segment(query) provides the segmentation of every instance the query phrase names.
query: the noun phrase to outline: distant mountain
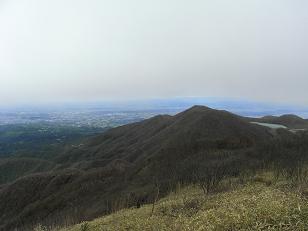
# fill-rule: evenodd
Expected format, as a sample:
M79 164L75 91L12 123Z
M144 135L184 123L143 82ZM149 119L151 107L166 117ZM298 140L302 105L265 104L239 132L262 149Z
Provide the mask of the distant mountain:
M287 115L277 116L267 116L257 119L255 119L255 121L262 122L266 123L279 124L283 125L291 129L308 129L308 120L302 118L296 115L288 114Z
M275 139L279 138L279 133L273 134L269 128L250 123L249 119L226 111L216 110L202 106L195 106L174 116L164 115L157 116L143 121L111 129L100 135L85 141L78 146L66 151L53 160L55 167L48 171L25 176L13 182L0 187L0 230L13 230L20 227L24 230L37 223L51 224L55 222L76 222L96 217L124 207L128 207L152 201L156 185L160 185L160 197L174 189L178 183L187 184L194 182L196 175L210 169L214 170L216 175L229 176L238 176L243 169L253 170L264 166L265 161L261 158L268 158L265 152L260 151L263 144L267 144ZM289 136L283 136L291 140L294 135L285 131Z
M202 106L195 106L190 109L174 116L164 115L157 116L141 122L119 127L108 131L105 133L90 140L81 149L74 149L66 153L59 158L60 163L68 163L89 160L122 158L130 162L134 162L145 157L156 155L169 149L176 149L179 151L211 148L219 146L222 148L240 148L252 146L257 142L268 138L270 133L262 127L248 123L241 117L226 111L215 110Z

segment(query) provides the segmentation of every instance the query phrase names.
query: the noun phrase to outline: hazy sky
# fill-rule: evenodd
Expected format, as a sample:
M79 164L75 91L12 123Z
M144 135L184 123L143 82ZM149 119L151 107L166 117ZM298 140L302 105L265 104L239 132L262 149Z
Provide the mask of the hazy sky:
M266 101L274 101L303 104L308 104L308 0L302 0L0 0L0 104L25 102L69 100L94 100L98 99L191 96L233 97Z

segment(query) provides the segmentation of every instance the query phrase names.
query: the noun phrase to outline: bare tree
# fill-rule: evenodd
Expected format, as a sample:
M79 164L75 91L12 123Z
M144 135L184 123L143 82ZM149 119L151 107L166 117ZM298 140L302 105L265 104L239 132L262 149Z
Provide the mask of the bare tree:
M156 194L153 201L151 213L151 216L153 216L155 207L155 205L159 197L160 189L160 185L157 180L156 178L155 183Z
M220 164L217 163L210 166L201 166L195 170L194 174L195 182L200 186L203 191L205 195L209 194L212 190L218 186L221 181L225 176L227 172L227 167L223 164L224 163Z

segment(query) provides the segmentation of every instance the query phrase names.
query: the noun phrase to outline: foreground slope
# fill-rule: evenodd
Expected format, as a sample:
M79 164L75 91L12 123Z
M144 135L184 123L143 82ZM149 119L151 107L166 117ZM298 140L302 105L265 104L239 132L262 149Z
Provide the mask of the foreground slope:
M161 200L155 205L154 210L152 205L147 205L140 208L125 209L111 215L100 218L90 222L84 223L61 230L62 231L76 231L85 230L98 231L103 230L108 231L119 230L117 231L132 230L136 231L155 230L181 230L185 231L192 230L215 231L236 230L280 230L299 231L308 229L308 203L306 199L298 193L284 190L274 186L267 186L262 183L250 183L243 187L240 187L228 192L223 192L205 197L200 189L193 187L182 189L178 193L173 193L167 197Z
M200 106L196 106L174 116L159 116L140 122L112 129L86 142L81 146L69 150L54 161L56 165L51 171L22 177L12 183L2 186L0 190L0 230L12 230L19 228L26 230L36 223L50 224L70 221L72 223L93 218L123 208L151 202L156 194L156 186L160 186L160 196L164 196L179 183L186 184L211 176L211 171L215 171L215 176L223 177L239 175L243 169L252 170L261 166L264 161L259 160L256 148L274 138L269 129L250 123L244 118L225 111L220 111Z

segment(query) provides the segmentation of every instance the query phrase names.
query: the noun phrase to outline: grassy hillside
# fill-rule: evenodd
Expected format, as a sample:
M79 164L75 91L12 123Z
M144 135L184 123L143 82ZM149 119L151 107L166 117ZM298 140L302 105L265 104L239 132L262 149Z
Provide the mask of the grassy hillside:
M308 200L299 192L280 186L269 186L268 181L263 179L265 182L252 182L229 191L206 196L203 193L199 188L193 187L187 187L181 190L177 193L172 193L167 197L158 201L155 206L153 212L153 205L149 204L139 208L125 209L111 215L61 230L62 231L93 231L132 230L136 231L153 230L192 230L211 230L215 231L236 230L308 230Z

